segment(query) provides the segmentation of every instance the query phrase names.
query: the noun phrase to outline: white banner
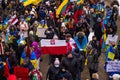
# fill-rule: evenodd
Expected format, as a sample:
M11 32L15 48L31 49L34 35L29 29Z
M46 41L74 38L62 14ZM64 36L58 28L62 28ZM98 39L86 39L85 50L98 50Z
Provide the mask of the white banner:
M106 71L109 72L120 72L120 61L108 61L108 63L106 67Z
M38 36L39 37L46 37L46 35L44 33L46 29L42 28L37 28Z

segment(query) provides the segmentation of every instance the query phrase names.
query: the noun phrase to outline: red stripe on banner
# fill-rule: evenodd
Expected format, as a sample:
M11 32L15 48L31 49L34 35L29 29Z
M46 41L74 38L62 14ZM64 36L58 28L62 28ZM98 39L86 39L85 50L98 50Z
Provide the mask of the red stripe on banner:
M43 54L47 54L56 55L67 54L67 46L54 46L50 47L42 47L42 52Z
M16 17L12 19L11 23L12 23L17 20L17 17Z

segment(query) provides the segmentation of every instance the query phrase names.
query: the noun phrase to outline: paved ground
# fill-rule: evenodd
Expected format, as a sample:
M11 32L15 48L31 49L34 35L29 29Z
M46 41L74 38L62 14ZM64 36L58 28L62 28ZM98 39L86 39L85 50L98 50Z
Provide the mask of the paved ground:
M100 80L108 80L107 77L107 75L105 71L104 70L105 57L105 53L102 53L100 58L99 59L100 63L99 61L99 72ZM49 59L48 60L48 55L44 55L43 57L42 55L43 61L39 64L41 64L41 70L43 74L43 80L45 80L46 74L49 67L48 63ZM89 79L89 74L87 69L86 67L82 73L82 77L81 75L82 79L83 80ZM119 29L120 17L117 21L118 29L117 34L120 36L120 27ZM120 37L119 38L120 41ZM107 4L108 4L108 3L107 2Z

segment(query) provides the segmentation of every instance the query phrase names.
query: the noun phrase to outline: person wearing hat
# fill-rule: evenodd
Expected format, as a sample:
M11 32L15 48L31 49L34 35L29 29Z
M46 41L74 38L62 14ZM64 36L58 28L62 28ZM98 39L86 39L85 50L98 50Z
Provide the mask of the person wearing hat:
M87 62L87 66L89 70L90 75L90 79L93 80L92 76L94 72L95 73L98 72L98 62L99 64L98 59L98 55L97 50L90 45L88 45L86 49L87 49L87 57L86 55Z
M46 80L49 80L47 79L52 80L58 80L58 74L60 70L60 62L58 58L56 58L54 62L54 64L52 64L49 68L46 76Z

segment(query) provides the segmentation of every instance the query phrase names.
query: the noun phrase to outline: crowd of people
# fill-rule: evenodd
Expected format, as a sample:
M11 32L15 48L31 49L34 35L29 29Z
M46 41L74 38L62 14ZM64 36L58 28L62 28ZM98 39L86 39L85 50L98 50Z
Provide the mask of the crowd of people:
M59 7L62 2L62 0L43 0L40 4L36 5L31 4L27 6L23 6L24 0L0 0L0 55L0 80L46 80L42 78L42 74L40 68L40 61L42 61L42 59L41 55L45 56L42 54L40 42L42 38L49 39L62 40L66 40L67 47L68 51L67 54L63 55L49 55L49 66L50 66L46 75L46 79L47 80L82 80L81 78L81 74L86 66L87 66L88 70L89 70L90 78L89 80L99 80L98 69L99 71L99 58L101 54L105 54L106 59L105 66L105 71L107 67L107 61L119 61L120 59L120 44L113 40L109 41L109 43L105 44L107 36L110 35L115 36L117 31L117 27L116 22L118 20L119 8L118 10L119 4L117 0L113 0L110 5L105 4L105 0L84 0L84 2L79 4L77 4L77 0L70 0L67 5L65 10L58 15L56 12L57 8ZM106 73L111 76L107 79L109 80L119 80L120 78L120 74L119 72L109 73L111 72L106 72ZM38 28L42 28L45 29L44 35L47 37L41 37L37 35L41 32L38 32ZM95 33L94 34L90 40L89 37L91 33ZM113 76L114 74L116 75L117 73L117 76ZM23 73L19 75L18 74L18 73Z

